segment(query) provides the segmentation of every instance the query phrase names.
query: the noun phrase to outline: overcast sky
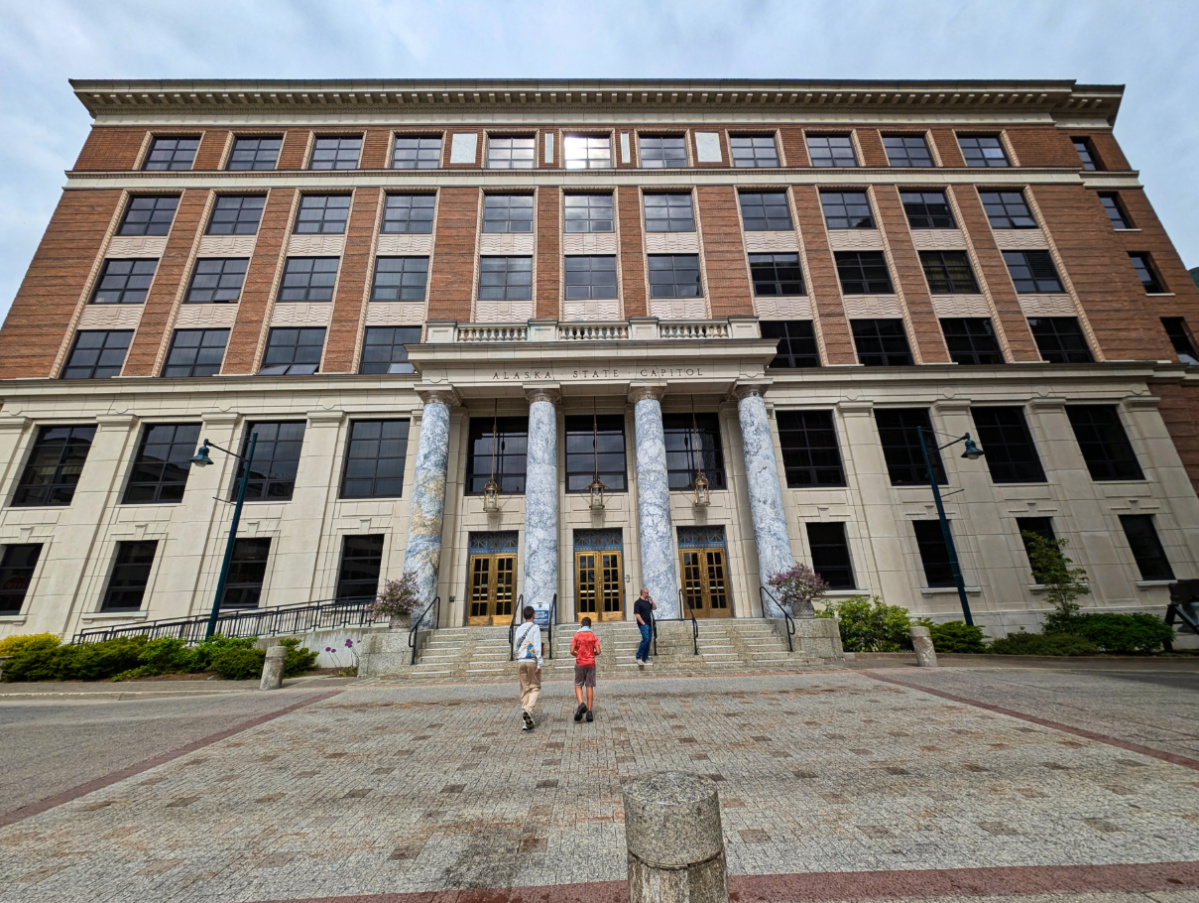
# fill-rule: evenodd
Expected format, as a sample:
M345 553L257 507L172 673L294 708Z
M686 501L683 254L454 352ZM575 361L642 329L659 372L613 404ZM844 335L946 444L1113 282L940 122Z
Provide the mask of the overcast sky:
M67 78L699 78L1060 79L1127 85L1116 133L1187 265L1199 266L1199 193L1195 166L1199 137L1199 3L1194 0L1117 0L1010 2L886 0L642 0L552 0L461 2L390 0L158 0L0 0L0 315L6 312L57 202L65 176L89 130L90 118L69 89Z

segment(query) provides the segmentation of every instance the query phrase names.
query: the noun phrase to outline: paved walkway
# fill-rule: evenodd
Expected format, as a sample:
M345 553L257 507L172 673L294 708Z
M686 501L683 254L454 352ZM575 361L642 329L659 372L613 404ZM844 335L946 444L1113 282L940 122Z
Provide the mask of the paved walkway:
M1199 713L1199 687L1192 681L1166 687L1107 674L883 671L605 682L594 725L572 723L573 695L563 681L546 688L543 723L531 734L520 733L512 686L501 684L425 686L373 685L213 697L252 708L263 698L302 706L0 829L0 901L237 901L343 899L429 901L432 892L456 889L441 900L621 900L625 866L621 782L648 771L671 768L710 774L719 782L730 875L740 900L898 899L1054 892L1103 903L1143 900L1195 903L1199 869L1199 763L1181 754L1190 740L1164 734L1171 724L1193 726ZM1086 718L1089 710L1115 713L1089 733L1113 735L1114 744L931 694L892 679L1017 710L1044 723ZM0 733L0 756L7 756L39 717ZM492 888L524 888L509 894L484 893ZM1117 743L1155 746L1139 753Z

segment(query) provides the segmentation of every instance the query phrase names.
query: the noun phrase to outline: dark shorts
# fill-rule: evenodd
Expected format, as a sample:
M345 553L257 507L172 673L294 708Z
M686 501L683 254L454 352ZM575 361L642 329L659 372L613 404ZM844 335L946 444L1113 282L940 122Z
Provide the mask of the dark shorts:
M574 673L574 685L581 688L584 687L594 688L596 685L596 669L595 665L583 666L575 664Z

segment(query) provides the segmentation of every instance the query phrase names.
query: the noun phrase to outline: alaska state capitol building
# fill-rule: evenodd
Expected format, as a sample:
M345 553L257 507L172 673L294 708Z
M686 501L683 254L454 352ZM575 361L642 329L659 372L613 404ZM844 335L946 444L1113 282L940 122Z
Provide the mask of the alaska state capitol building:
M1089 610L1163 612L1171 579L1199 576L1199 294L1112 133L1123 89L1061 81L966 82L676 81L74 81L73 88L95 121L0 334L0 636L204 614L211 607L229 530L237 458L213 449L213 467L188 466L201 441L244 453L253 434L257 444L223 606L233 609L372 595L384 579L414 572L424 599L441 596L440 627L508 623L517 600L556 609L557 620L628 620L640 585L649 586L663 616L762 617L761 581L794 561L808 562L830 582L832 600L860 592L944 621L962 616L917 436L922 426L944 443L969 433L986 455L969 461L952 445L934 459L974 616L994 636L1037 623L1048 608L1031 572L1021 530L1064 538L1090 581Z

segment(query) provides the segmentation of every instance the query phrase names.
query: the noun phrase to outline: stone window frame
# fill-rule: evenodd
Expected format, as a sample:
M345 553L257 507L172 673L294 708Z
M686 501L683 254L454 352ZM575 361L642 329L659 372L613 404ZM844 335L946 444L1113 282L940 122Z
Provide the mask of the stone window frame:
M812 567L828 584L831 591L846 591L858 589L857 576L854 569L852 548L848 535L848 521L805 521L805 535ZM843 569L848 572L848 580L836 580L836 571L828 568L821 570L818 566L818 549L843 549L845 561L844 565L834 565L834 568ZM839 528L840 542L830 542L824 538L818 543L812 533L819 532L821 528ZM834 574L834 579L829 579L828 574Z
M268 197L266 193L258 192L219 192L215 195L204 230L204 235L228 235L232 236L245 235L257 235L260 228ZM241 231L221 232L214 232L215 216L222 200L227 198L235 198L243 201L248 198L261 198L262 204L258 209L258 217L252 232ZM239 203L237 219L233 220L235 227L243 222L241 215L245 203Z
M616 198L614 189L597 190L585 189L564 189L560 192L562 200L561 212L562 230L561 235L610 234L618 234L618 215ZM566 198L581 196L595 197L600 196L609 198L612 203L612 229L607 231L598 231L589 229L585 231L571 231L566 229ZM590 223L596 221L589 215L585 222Z
M248 450L251 436L262 430L255 448L255 456L247 483L246 502L278 503L289 501L294 497L295 484L307 437L307 421L292 419L278 420L247 420L244 426L240 450L241 456L230 489L230 501L236 497L237 484L245 470L245 456ZM296 427L300 427L298 438L291 429L281 438L280 427ZM280 462L291 471L291 476L279 475ZM285 446L287 455L280 455L280 446ZM282 487L282 492L272 492L276 487ZM294 445L294 457L290 454ZM269 432L263 427L272 427Z
M669 129L640 129L634 130L635 142L635 156L637 168L646 169L659 169L692 168L694 164L688 134L686 129L679 130ZM659 139L676 139L682 142L684 154L684 158L682 164L678 166L646 166L642 146L642 138Z
M818 198L821 208L825 230L829 232L836 231L878 230L878 219L872 203L871 192L867 186L842 187L828 186L821 186L818 191ZM830 221L830 206L834 211L832 219L839 222L843 219L847 223L853 222L855 214L850 213L851 207L858 204L857 200L846 201L845 195L862 195L867 212L865 224L860 221L852 225L833 225ZM830 197L830 203L826 204L825 197ZM837 200L831 200L835 195Z
M1107 169L1096 149L1093 140L1088 136L1071 136L1072 145L1079 158L1081 166L1084 172L1101 172Z
M667 477L670 492L692 492L697 474L695 467L696 453L691 444L693 433L698 434L704 475L712 491L721 491L729 488L726 472L725 451L722 435L719 412L666 412L662 414L664 438L667 460ZM671 466L672 456L678 461L685 459L685 466ZM680 474L686 474L686 485L681 485Z
M185 131L178 132L150 133L143 149L142 158L139 162L138 170L152 172L193 171L195 160L204 136L202 131ZM150 167L157 143L166 140L196 140L196 146L192 151L191 157L186 167L173 165L175 155L179 153L177 147L172 153L172 165L165 167Z
M917 551L922 565L924 581L922 585L929 589L955 587L948 551L940 519L911 519ZM952 536L953 519L947 519L948 526Z
M44 424L39 426L29 442L19 476L15 482L12 496L8 502L8 507L67 507L71 505L98 430L95 423L69 424ZM35 468L50 469L51 479L31 481ZM36 460L51 447L52 442L58 453L45 455L45 464ZM61 438L52 436L53 431L67 431Z
M878 317L874 318L852 318L850 322L855 351L860 365L871 367L914 366L915 360L911 340L908 334L906 321L901 317ZM887 341L901 339L905 348L901 349L893 342ZM876 347L870 347L870 343L875 343ZM892 330L891 334L887 334L887 330Z
M1003 231L1027 229L1040 229L1040 225L1025 193L1025 187L986 187L979 185L976 189L990 227L994 231ZM997 225L993 214L988 208L987 194L1000 196L990 202L994 206L1001 206L1003 210L1003 218L1007 220L1007 225ZM1014 202L1002 196L1017 194L1024 213L1009 211L1008 205ZM1016 220L1026 218L1031 222L1016 225Z
M143 258L105 257L103 261L88 303L94 305L144 305L147 296L152 287L160 260L156 258ZM102 294L114 293L117 300L100 300ZM128 273L110 272L110 269L124 267L128 266ZM154 265L146 273L146 264ZM135 281L140 284L131 287L130 283ZM135 298L135 300L125 300L126 296ZM144 280L144 286L140 285Z
M1154 513L1130 513L1118 515L1121 527L1139 572L1142 581L1171 581L1175 579L1175 574L1167 556L1154 521ZM1136 530L1129 530L1132 525L1136 525Z
M589 441L584 451L571 451L569 439L571 435L584 436L590 441L593 431L593 418L589 413L564 414L563 427L563 467L565 492L569 494L586 494L595 472L595 454ZM595 420L602 446L604 438L619 432L619 446L607 451L602 447L598 448L599 473L607 494L629 492L626 416L622 413L595 414ZM604 457L613 458L619 455L620 468L609 466ZM571 488L571 477L577 479L577 488Z
M833 255L841 295L853 295L874 294L891 295L895 294L895 284L886 252L882 250L872 250L868 251L835 251ZM886 275L887 285L885 289L881 288L881 280L867 275L866 262L866 254L873 258L876 254L882 263L882 268ZM861 280L861 291L853 290L854 286L847 288L845 282L845 275L841 270L844 261L846 270L854 270Z
M1118 404L1066 404L1065 409L1079 452L1085 463L1092 482L1141 482L1147 479L1120 412Z
M780 134L777 128L768 128L756 129L745 127L740 127L735 129L726 129L724 135L725 143L728 153L728 168L738 170L779 169L787 167ZM757 165L757 154L754 155L755 165L751 166L739 165L736 161L733 149L733 138L762 138L768 136L773 140L776 162L772 165Z
M480 235L535 235L537 224L537 194L530 190L488 190L483 196L481 227ZM528 198L529 205L528 229L512 229L513 223L522 224L526 221L522 216L514 219L512 202L514 198ZM493 205L495 213L504 212L498 209L502 206L506 208L506 218L501 219L494 217L489 222L505 224L503 229L488 229L488 211L489 201ZM504 199L505 203L502 205L492 199Z
M1152 253L1148 251L1127 251L1129 259L1143 288L1148 295L1163 294L1170 294L1169 290L1163 280L1159 269L1154 261Z
M265 376L310 375L319 372L328 331L326 327L281 326L269 328L263 352L262 362L256 375ZM277 354L284 350L291 349L291 361L270 363L272 348ZM296 360L297 356L310 357L310 354L300 354L301 349L319 347L320 351L315 362L310 360ZM295 341L276 344L276 338L281 339L291 333L296 333ZM312 338L317 331L322 335L319 346L312 342L300 341L305 338Z
M1036 485L1049 483L1023 405L971 405L970 411L979 443L985 452L984 457L993 485Z
M299 235L345 235L352 210L354 197L352 192L336 191L303 191L298 200L290 234ZM301 229L301 225L312 223L320 225L317 229ZM313 213L318 211L322 214L318 217L303 218L306 212ZM327 225L336 226L340 225L340 228L325 229ZM336 214L344 210L344 217L339 218ZM330 204L331 200L339 202L344 199L345 203ZM335 216L328 216L331 211Z
M305 158L304 171L331 172L343 172L361 170L361 161L365 146L366 130L334 130L310 131L310 139ZM313 166L315 156L318 150L318 143L325 140L357 139L359 143L358 148L358 154L354 161L354 166L347 166L317 167ZM339 146L338 155L342 151Z
M38 565L41 563L45 542L33 543L5 543L0 558L0 596L0 616L21 616L30 598L30 591L36 582ZM27 556L26 560L19 562L14 559L21 554ZM26 582L23 587L18 584L23 578ZM28 556L32 556L32 564L27 560Z
M698 218L696 210L696 197L690 189L675 190L643 189L640 193L641 204L642 226L645 234L687 234L698 233ZM649 207L646 202L649 197L679 198L687 197L690 228L650 229ZM670 212L677 208L681 209L682 204L668 201L661 207L666 210L666 217L655 217L653 222L663 222L669 227L675 226L675 219ZM688 222L680 217L677 222L684 225Z
M950 359L960 366L993 366L1005 364L1006 360L993 319L989 317L943 317L938 320ZM986 323L985 329L972 331L971 324ZM990 338L991 347L985 347L977 340ZM951 332L945 328L947 323L962 327ZM981 359L989 356L999 358L988 360Z
M427 300L430 264L430 255L376 255L371 275L369 303L423 303ZM403 261L399 269L385 271L388 276L398 276L399 280L394 286L388 285L387 291L395 290L396 297L379 297L381 288L379 283L380 267L384 261ZM419 297L411 294L415 291L415 278L420 275ZM410 293L406 298L405 292ZM415 262L421 261L423 265Z
M737 192L737 204L743 233L748 231L759 232L765 231L772 232L795 232L795 220L791 207L789 195L786 187L776 188L751 189L739 188ZM761 196L770 194L777 195L782 195L784 205L787 211L788 223L787 227L772 227L766 204L761 205L763 215L761 219L768 228L762 229L749 227L745 209L742 200L746 195ZM753 223L757 225L759 218L754 216Z
M1117 191L1096 192L1114 231L1137 231L1134 223L1128 213L1126 208Z
M824 129L805 129L803 133L803 141L806 154L807 153L809 166L813 168L836 169L849 169L862 168L862 161L863 157L855 129ZM841 165L834 162L830 165L814 163L810 142L810 138L847 138L852 152L852 163ZM838 158L832 155L834 161Z
M1085 364L1095 362L1095 357L1080 319L1076 316L1072 317L1028 317L1029 328L1042 360L1048 363L1067 364ZM1081 340L1081 347L1071 348L1061 341L1064 337ZM1064 330L1060 327L1068 322L1072 322L1076 330ZM1047 352L1067 359L1056 360L1046 356ZM1078 352L1085 351L1085 357ZM1053 347L1048 347L1052 341Z
M807 297L808 294L799 252L751 252L747 254L753 298L772 298ZM786 264L776 258L794 258L794 267L798 275L798 292L783 292L782 287L795 284L795 280L785 280L780 277L780 263ZM769 264L774 273L770 280L763 280L760 273L755 273L755 264L761 266L768 263L760 258L771 258ZM758 286L773 285L780 289L777 293L761 293Z
M652 253L646 255L646 279L648 288L647 299L651 303L655 300L686 300L691 299L706 300L707 296L704 284L704 271L702 256L697 253L669 254ZM677 258L694 258L696 262L697 282L698 293L694 295L684 295L676 294L654 297L653 292L653 282L650 274L651 270L650 261L668 258L672 259L671 271L677 281L677 276L680 269L675 263ZM677 289L682 283L673 280L670 284ZM658 267L659 271L664 271L665 267ZM657 283L664 285L668 283Z
M880 132L879 136L889 167L900 169L921 169L938 168L942 165L935 149L935 143L931 141L929 131L914 131ZM886 142L888 138L909 139L918 138L922 141L929 158L928 166L896 163L892 160L890 152ZM910 161L910 155L905 147L905 155Z
M182 303L187 304L236 304L240 301L250 261L249 257L235 256L231 257L198 257L193 262L191 275ZM213 276L217 277L215 286L197 286L197 279ZM211 293L213 297L206 300L198 300L192 296L197 293ZM222 293L232 292L236 288L235 297L216 297ZM220 268L215 269L210 265L220 263ZM214 272L201 272L202 267ZM238 263L242 264L239 272L237 267Z
M900 186L899 198L909 230L955 230L959 228L946 185L939 188L923 188ZM940 214L930 211L928 195L940 195L945 207L945 214L948 218L948 224L935 224ZM913 206L920 209L914 213L916 217L921 217L932 225L919 225L913 222ZM920 195L920 201L905 200L905 196Z
M99 612L138 612L144 610L147 592L150 588L155 567L159 560L159 539L141 539L137 540L117 540L104 590L98 607ZM118 597L131 597L135 595L137 604L115 604L113 600ZM131 560L133 555L149 551L149 560Z
M380 418L363 417L350 420L348 425L341 477L338 486L338 500L358 500L382 498L402 498L407 458L410 450L412 430L410 418ZM352 465L356 463L374 462L370 477L351 475ZM398 473L380 476L379 469L385 466L384 462L398 462ZM398 454L382 454L385 443L402 443L402 448ZM354 435L360 427L378 427L378 435ZM369 483L365 491L350 491L347 486L351 483ZM402 435L384 435L388 428L397 429L402 424ZM362 449L370 444L374 446L373 456L363 453ZM386 482L385 490L395 489L395 491L380 491L380 482Z
M358 373L414 374L416 368L409 362L406 349L402 355L397 354L397 349L401 349L410 344L420 344L422 327L418 326L366 326L363 331L362 342ZM391 348L388 361L366 361L368 347ZM396 342L396 333L400 330L410 330L416 333L417 342ZM391 341L387 343L379 342L372 343L368 341L372 333L379 334L385 331L391 332ZM373 365L386 363L388 367L384 370L375 370ZM362 369L369 365L372 369Z
M378 591L378 581L382 574L382 564L386 549L387 534L380 533L362 534L347 533L342 535L342 547L339 561L335 597L339 601L366 600L374 599ZM343 587L364 582L362 578L348 579L346 572L347 562L370 562L375 560L378 566L374 588L367 594L356 595L343 592ZM355 543L361 543L365 549L364 540L372 540L366 554L358 554L350 555L350 546ZM374 554L374 545L378 545L378 555Z
M888 478L892 486L914 486L927 487L929 483L916 428L922 426L933 436L932 413L930 407L888 406L874 408L874 420L887 468ZM948 484L947 472L940 452L935 445L929 445L929 457L939 485L943 486Z
M787 488L809 490L829 488L844 488L848 486L844 457L841 452L840 441L833 410L827 408L775 409L776 427L780 452L783 460L783 478ZM789 445L786 436L801 436L806 441ZM829 455L828 462L815 462L814 455ZM806 476L807 480L792 480L792 472ZM822 445L815 440L821 437L827 440ZM834 454L836 458L835 466L830 460Z
M176 329L172 332L171 341L164 359L160 374L162 378L178 379L183 378L202 378L219 375L227 349L231 327L208 328L204 327ZM195 347L197 359L185 364L181 362L172 363L171 356L176 349L180 333L200 333L200 344ZM209 334L224 333L224 340L221 345L221 358L216 365L216 369L211 373L196 374L197 368L206 368L211 366L211 362L200 362L201 352L206 348L214 348L216 345L204 345L205 340ZM189 370L187 376L167 374L168 368L187 366Z
M437 170L445 168L445 156L447 149L446 131L440 130L423 131L419 130L397 130L393 129L389 134L387 154L387 169L394 171L408 171ZM395 167L395 154L398 141L402 139L430 139L436 138L439 142L437 166ZM421 150L418 146L418 155Z
M132 236L165 237L169 235L174 219L177 214L180 195L171 193L130 193L126 200L124 210L114 235L119 237ZM149 218L143 223L130 223L129 218L138 202L151 201ZM156 220L159 203L165 201L173 201L170 212L170 218L166 223L166 228L162 231L151 231L151 227L161 227L161 220Z
M497 301L501 302L520 301L536 302L535 293L536 274L535 269L535 254L487 254L478 256L478 280L476 288L476 301ZM483 279L485 273L502 273L504 277L502 285L484 286ZM526 296L518 290L525 288L524 280L513 281L511 277L515 274L518 276L526 272L529 277L527 284L528 292ZM505 260L505 266L502 270L494 265L485 265L483 261L496 261ZM528 269L513 267L512 261L529 261ZM503 297L484 296L485 287L490 294L501 288Z
M235 539L233 555L230 563L229 578L219 605L219 610L251 610L262 608L262 595L265 591L272 558L271 553L274 546L274 537L239 537ZM235 592L244 592L248 590L255 592L254 605L227 604L227 600ZM262 573L256 580L239 580L245 571L253 572L258 570L260 562ZM261 548L265 544L266 554L259 559L240 554Z
M767 368L794 369L810 366L819 367L823 365L821 358L819 341L814 319L804 320L759 320L759 328L763 339L779 339L775 358L767 364ZM796 354L795 349L796 343L808 341L812 342L811 353ZM812 359L814 363L796 364L797 359ZM796 334L792 336L792 326L799 327L808 326L807 335L803 334L805 330L801 328L794 329ZM782 364L776 363L782 358L787 358L786 362ZM781 336L767 333L782 332ZM787 347L784 352L784 342Z
M77 330L63 364L59 379L103 379L119 376L124 365L136 330L126 329L100 330ZM106 337L99 347L100 353L95 363L89 365L73 364L73 360L79 351L92 349L80 349L79 344L83 335L101 334ZM107 351L117 351L117 345L109 346L109 341L114 336L127 336L126 343L122 349L121 362L115 369L110 364L102 366L103 355ZM86 376L70 375L69 370L85 366L91 372ZM103 376L94 375L101 369L114 369L114 372Z
M974 271L968 252L964 250L919 250L918 255L930 295L981 294L980 283Z
M275 299L275 304L304 303L332 303L335 298L341 270L341 257L326 255L289 255L284 258ZM333 279L330 285L321 284L325 281L320 277L329 275L328 261L334 261L335 265L332 271ZM302 291L302 297L284 297L285 292L295 292ZM305 269L301 261L312 261L311 266ZM296 277L290 287L287 280L289 276ZM301 285L300 276L305 277ZM321 261L321 269L316 269ZM328 297L323 297L327 289ZM294 261L296 269L292 271ZM314 277L318 278L314 285Z
M407 190L399 191L389 190L384 192L378 231L380 235L397 235L401 234L418 235L434 235L437 216L438 192L434 190ZM390 202L393 197L407 198L428 197L433 198L433 203L429 205L432 211L432 216L428 221L429 227L428 231L400 230L392 230L387 228L388 221L387 214ZM409 214L406 221L410 226L412 222L411 212L414 208L412 204L407 204ZM423 219L416 222L424 222Z
M1014 153L1005 130L1001 129L997 130L961 129L954 132L959 151L962 155L964 168L977 170L1004 169L1018 168L1021 164ZM989 163L982 165L972 165L967 159L966 151L961 142L962 138L996 138L1004 156L1004 163L1000 165L993 165ZM984 152L983 158L987 159Z
M236 132L231 135L222 165L222 171L251 172L274 171L278 170L278 163L286 137L284 133L274 132L250 133ZM277 140L279 145L269 166L260 166L258 157L261 153L261 146L255 149L255 157L251 166L234 166L234 156L238 150L238 141L252 141L259 142Z
M144 423L121 496L120 505L144 505L181 504L190 472L190 461L198 445L203 425L199 422L178 422L158 423ZM165 457L149 459L145 458L147 447L152 445L166 448ZM151 490L150 498L131 498L132 493ZM182 468L182 478L169 478L168 473ZM170 436L162 435L165 430L170 430Z
M618 168L617 145L615 129L560 129L558 139L558 168L569 171L578 172L584 172L614 170ZM567 167L567 141L572 138L603 139L608 141L609 155L609 165L605 167L588 166L584 167ZM587 161L591 162L589 150Z
M592 301L621 301L619 263L619 254L569 254L563 256L563 302ZM593 264L597 260L611 260L612 264L610 270L612 275L611 294L595 295L595 291L603 289L608 283L597 284L593 279L584 284L576 282L573 287L568 274L572 272L570 261L586 260L592 263L586 269L587 274L601 273L605 274L610 271L605 267L597 269ZM588 297L571 297L571 290L584 285L588 288ZM582 272L581 267L573 272Z
M500 446L495 455L495 476L501 495L524 495L526 491L529 424L529 416L509 415L494 417L481 412L479 416L468 417L465 447L466 460L463 483L465 496L482 496L485 483L491 478L492 455L490 447L495 435L499 437ZM523 440L520 451L508 451L504 445L515 439ZM489 443L485 451L477 451L475 445L486 437ZM515 465L518 460L523 462L518 470ZM496 433L490 432L494 421ZM507 469L510 462L514 469Z
M488 170L515 170L519 171L534 170L539 168L540 131L534 129L529 131L518 129L500 129L498 130L486 130L483 134L484 145L482 159L482 168ZM528 166L496 166L492 164L491 154L492 150L492 142L497 139L502 141L527 140L531 142L531 155ZM508 163L512 162L509 156Z

